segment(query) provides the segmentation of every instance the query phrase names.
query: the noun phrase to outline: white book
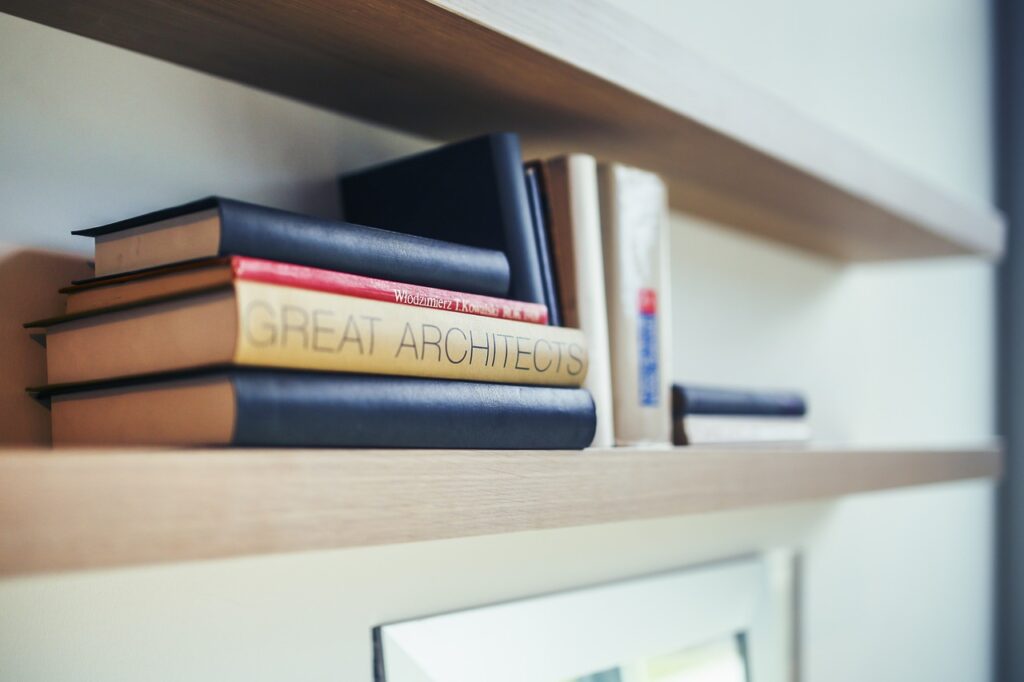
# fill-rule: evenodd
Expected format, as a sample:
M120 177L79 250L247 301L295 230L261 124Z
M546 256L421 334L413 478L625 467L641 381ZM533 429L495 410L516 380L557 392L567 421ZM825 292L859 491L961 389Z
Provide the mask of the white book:
M596 405L597 425L592 447L609 447L614 444L612 387L598 188L596 160L591 156L576 154L544 161L542 174L548 206L550 238L555 266L558 295L563 325L580 329L587 339L589 352L589 369L583 386L590 391Z
M689 415L675 419L674 430L674 441L678 445L773 443L805 443L810 440L811 433L808 421L803 417L760 417L740 415Z
M599 169L600 205L602 226L614 407L614 427L616 442L623 445L668 444L671 438L670 364L669 341L671 318L667 191L658 175L617 164L602 164Z

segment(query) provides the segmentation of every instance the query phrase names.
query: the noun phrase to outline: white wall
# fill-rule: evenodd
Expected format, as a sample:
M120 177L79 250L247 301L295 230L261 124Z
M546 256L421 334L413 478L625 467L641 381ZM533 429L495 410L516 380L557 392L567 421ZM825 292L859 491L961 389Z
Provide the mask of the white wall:
M0 14L0 81L4 104L0 108L0 211L0 240L90 253L90 239L70 236L69 231L216 194L329 217L340 214L336 181L339 171L423 148L426 142L307 106L5 15Z
M992 195L994 163L990 147L991 113L989 67L990 24L988 3L975 0L863 0L856 2L809 0L774 0L766 3L747 0L611 0L613 5L652 24L681 41L710 62L780 97L788 104L946 188L967 197L987 199Z
M967 259L840 268L679 216L674 237L677 375L694 380L796 384L810 391L818 436L858 442L941 442L985 436L994 430L994 287L992 267ZM971 0L778 1L614 0L617 5L676 36L711 61L760 86L891 159L970 200L990 201L993 193L988 4ZM803 626L804 680L816 681L984 680L990 678L992 629L993 501L991 486L972 484L840 501L807 542Z
M29 578L0 582L0 680L131 679L369 680L372 624L664 569L781 544L805 545L804 680L985 680L990 662L991 489L986 483L968 483L848 499L836 503L403 546ZM334 213L336 172L423 146L424 142L0 14L0 241L79 250L66 231L214 192L327 215ZM847 268L677 215L673 233L676 374L693 381L804 387L811 395L815 430L823 439L866 442L971 439L992 433L992 286L989 268L967 259ZM990 194L985 6L954 0L842 3L791 0L763 3L621 0L622 5L676 34L709 57L945 185L981 199Z

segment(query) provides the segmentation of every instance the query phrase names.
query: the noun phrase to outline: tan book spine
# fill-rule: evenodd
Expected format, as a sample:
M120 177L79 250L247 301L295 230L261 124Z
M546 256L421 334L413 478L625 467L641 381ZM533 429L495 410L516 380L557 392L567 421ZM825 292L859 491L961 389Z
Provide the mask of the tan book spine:
M587 375L588 353L583 335L579 330L516 322L254 282L235 282L239 320L239 329L234 361L238 364L456 379L504 383L564 386L579 386Z
M610 342L616 442L623 445L666 444L670 442L672 428L670 394L671 373L669 346L671 322L667 216L667 193L663 182L655 174L615 164L606 164L599 169L606 292Z
M550 216L549 230L553 248L563 324L580 329L586 337L590 360L588 373L583 386L590 391L595 403L598 422L592 447L611 447L614 443L612 386L605 286L596 161L589 155L569 155L544 162L544 176Z

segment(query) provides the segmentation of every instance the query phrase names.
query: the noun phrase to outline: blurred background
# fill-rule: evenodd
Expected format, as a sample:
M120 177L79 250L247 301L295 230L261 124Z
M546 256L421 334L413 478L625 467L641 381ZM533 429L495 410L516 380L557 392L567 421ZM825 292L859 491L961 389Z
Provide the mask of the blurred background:
M392 546L16 578L0 582L0 677L6 680L271 679L369 679L369 625L664 570L783 545L801 547L800 678L808 682L1024 680L1020 630L1024 596L1011 578L1023 571L1019 478L1010 447L1001 524L996 484L985 479L754 510ZM707 384L799 387L811 397L815 440L853 444L912 444L985 441L999 433L1000 404L1013 447L1021 366L1013 351L1024 287L1011 271L1020 261L1014 238L1002 266L969 256L873 264L842 264L673 210L671 236L674 375L676 379ZM324 216L337 216L336 174L437 143L0 13L0 242L84 255L89 245L68 236L68 231L214 193ZM654 26L732 78L755 84L790 107L964 200L982 205L999 199L1012 220L1017 214L1018 117L1021 20L1012 0L813 1L609 0L621 12Z

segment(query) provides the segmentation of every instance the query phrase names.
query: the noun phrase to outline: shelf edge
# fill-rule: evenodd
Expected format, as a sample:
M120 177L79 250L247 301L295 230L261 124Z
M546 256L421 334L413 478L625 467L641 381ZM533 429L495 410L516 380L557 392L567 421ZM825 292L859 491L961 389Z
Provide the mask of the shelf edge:
M413 542L724 511L835 497L856 493L1002 475L1002 453L996 445L936 449L749 449L595 450L582 453L482 451L296 451L250 450L0 451L0 574L10 575Z

